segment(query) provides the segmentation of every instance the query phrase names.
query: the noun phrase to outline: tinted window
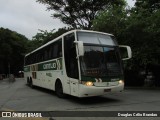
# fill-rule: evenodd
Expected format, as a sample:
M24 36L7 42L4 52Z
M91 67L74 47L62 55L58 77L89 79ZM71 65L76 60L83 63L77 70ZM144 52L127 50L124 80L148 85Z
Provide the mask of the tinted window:
M74 43L75 39L74 33L70 34L64 37L64 49L65 63L67 75L69 77L78 79L78 65L76 57L77 57L76 52L76 48Z
M78 32L78 39L79 41L83 41L84 43L97 44L111 45L114 46L112 45L117 45L114 39L112 39L112 37L108 35L97 33L83 32Z
M33 64L36 63L45 61L57 58L62 57L62 41L61 39L57 41L37 51L31 54L25 58L25 65Z

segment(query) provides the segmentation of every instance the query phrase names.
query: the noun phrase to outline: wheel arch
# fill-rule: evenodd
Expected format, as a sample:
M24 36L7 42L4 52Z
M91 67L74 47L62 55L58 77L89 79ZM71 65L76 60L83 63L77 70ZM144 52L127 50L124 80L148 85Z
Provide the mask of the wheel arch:
M61 80L62 79L57 78L55 84L55 92L59 98L63 98L66 97L66 93L65 95L63 83Z

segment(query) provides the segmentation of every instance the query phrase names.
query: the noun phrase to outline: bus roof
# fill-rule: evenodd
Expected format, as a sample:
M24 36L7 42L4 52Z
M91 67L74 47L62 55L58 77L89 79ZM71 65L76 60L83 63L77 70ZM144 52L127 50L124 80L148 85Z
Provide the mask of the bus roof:
M85 32L96 33L103 34L111 36L113 36L113 34L106 33L97 31L87 30L79 30L75 29L77 30L72 30L67 32L52 40L41 46L36 49L25 55L25 57L43 48L46 46L47 46L52 43L61 38L64 36L69 35L67 34L74 33L80 31L81 32Z

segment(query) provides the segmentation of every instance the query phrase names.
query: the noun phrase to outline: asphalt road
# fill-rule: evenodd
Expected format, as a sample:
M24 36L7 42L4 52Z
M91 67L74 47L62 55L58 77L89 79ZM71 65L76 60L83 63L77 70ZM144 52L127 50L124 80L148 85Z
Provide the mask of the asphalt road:
M37 88L32 89L26 85L26 82L22 79L16 79L15 83L10 83L6 80L1 80L0 83L0 111L95 111L95 113L99 111L121 111L122 115L124 110L125 111L160 111L160 90L137 89L125 89L123 92L119 93L111 93L107 95L103 96L86 98L82 98L82 99L70 96L64 99L58 98L53 91L48 90L36 87ZM112 117L65 117L67 118L61 117L53 117L54 120L64 120L62 119L69 120L84 120L82 119L91 120L93 119L98 120L108 120L115 119ZM50 118L12 118L14 120L47 120ZM160 118L156 117L136 117L136 119L153 120L159 120ZM116 117L117 120L119 119L120 120L131 119L135 120L135 117ZM11 118L0 118L0 120L10 120Z

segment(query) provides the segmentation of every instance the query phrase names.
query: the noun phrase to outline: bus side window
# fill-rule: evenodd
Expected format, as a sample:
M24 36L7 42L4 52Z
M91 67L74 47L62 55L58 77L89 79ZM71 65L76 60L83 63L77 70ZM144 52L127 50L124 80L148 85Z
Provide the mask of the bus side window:
M53 47L53 58L57 58L58 46L58 44L56 42Z
M62 57L62 40L59 40L58 43L58 51L57 55L58 57Z
M44 60L48 60L48 51L49 50L45 49L44 54Z
M52 57L53 59L56 58L62 57L62 40L61 39L56 42L52 44L52 48L51 53L52 51Z
M52 59L53 48L51 44L49 47L48 54L49 61L51 59Z
M40 52L40 62L44 60L43 48Z

